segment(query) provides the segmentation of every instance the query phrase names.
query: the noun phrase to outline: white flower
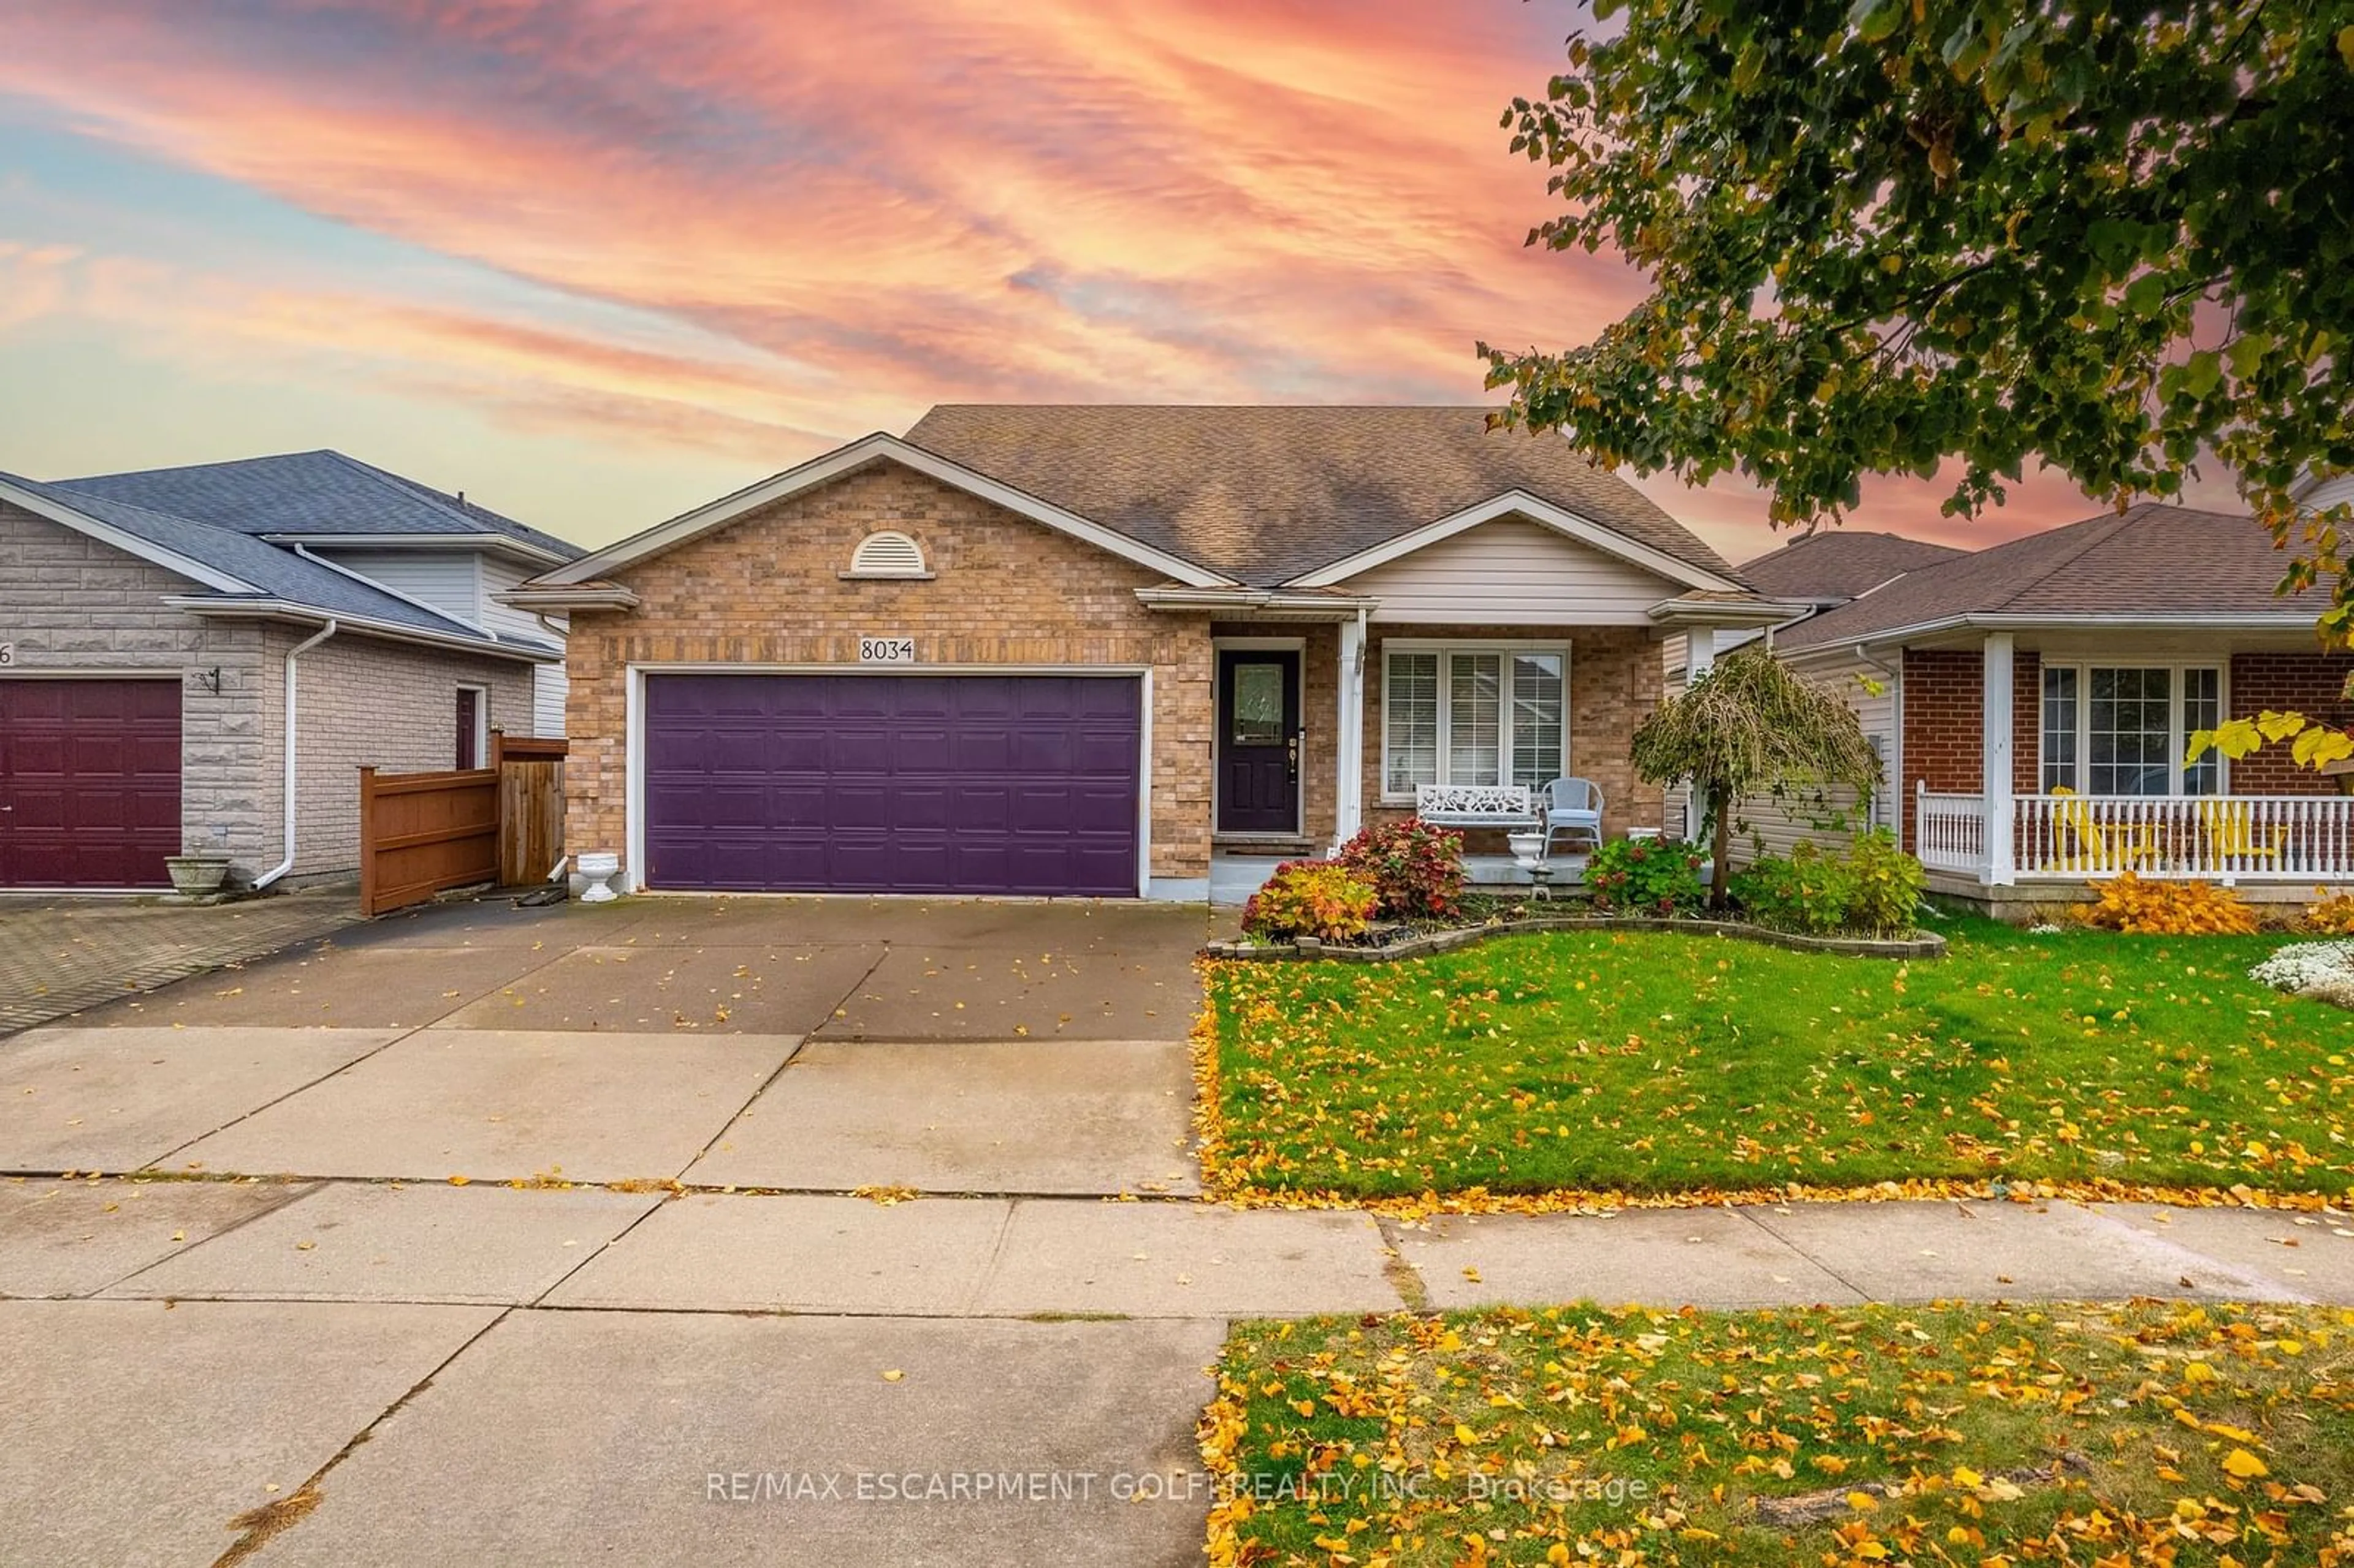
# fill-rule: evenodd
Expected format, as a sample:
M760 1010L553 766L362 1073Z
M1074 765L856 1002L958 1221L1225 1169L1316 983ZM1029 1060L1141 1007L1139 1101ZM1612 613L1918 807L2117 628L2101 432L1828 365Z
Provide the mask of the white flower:
M2285 991L2301 992L2323 986L2354 986L2354 938L2295 944L2282 948L2247 971L2251 979Z
M2032 924L2027 929L2030 935L2049 935L2059 934L2062 928L2057 924L2048 921Z

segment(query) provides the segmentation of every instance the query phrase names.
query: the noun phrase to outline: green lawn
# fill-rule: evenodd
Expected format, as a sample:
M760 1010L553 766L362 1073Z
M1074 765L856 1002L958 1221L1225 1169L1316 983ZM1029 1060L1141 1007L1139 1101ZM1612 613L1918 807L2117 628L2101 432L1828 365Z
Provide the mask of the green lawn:
M1212 1176L1226 1189L1363 1196L1567 1191L1655 1195L1925 1180L2041 1180L2345 1193L2354 1172L2354 1012L2269 991L2243 973L2285 938L2158 938L2081 932L2035 936L1987 922L1956 922L1946 957L1914 964L1801 953L1725 938L1640 932L1552 933L1501 939L1436 958L1392 965L1225 962L1210 966L1220 1118Z
M2125 1307L1828 1308L1723 1315L1589 1308L1236 1326L1221 1365L1221 1394L1204 1421L1204 1451L1223 1485L1209 1532L1211 1563L1408 1568L1497 1563L2008 1563L2345 1564L2354 1552L2354 1311L2139 1303ZM1826 1517L1761 1520L1752 1503L1805 1497Z

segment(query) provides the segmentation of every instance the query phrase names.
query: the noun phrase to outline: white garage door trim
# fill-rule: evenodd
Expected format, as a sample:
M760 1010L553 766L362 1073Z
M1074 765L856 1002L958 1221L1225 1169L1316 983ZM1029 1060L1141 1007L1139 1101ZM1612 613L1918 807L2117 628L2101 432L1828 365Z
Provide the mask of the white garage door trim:
M648 675L707 673L758 675L866 675L880 679L911 675L1053 676L1140 680L1140 719L1136 885L1140 897L1171 896L1154 892L1151 867L1153 671L1147 665L984 664L960 663L876 666L855 664L679 662L632 663L625 665L625 843L620 887L624 892L643 892L645 811L644 760L645 680ZM726 897L791 895L664 889L665 895ZM861 895L854 896L900 896L938 899L942 895ZM1182 898L1192 891L1181 883L1173 892ZM583 845L590 852L605 846Z

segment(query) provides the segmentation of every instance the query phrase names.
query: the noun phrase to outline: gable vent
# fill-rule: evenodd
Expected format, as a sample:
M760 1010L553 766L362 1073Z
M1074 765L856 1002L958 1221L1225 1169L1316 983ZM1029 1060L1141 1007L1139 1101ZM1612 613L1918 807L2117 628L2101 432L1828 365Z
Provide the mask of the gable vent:
M885 530L874 533L863 538L854 550L848 575L854 577L929 577L920 546L911 536L900 532Z

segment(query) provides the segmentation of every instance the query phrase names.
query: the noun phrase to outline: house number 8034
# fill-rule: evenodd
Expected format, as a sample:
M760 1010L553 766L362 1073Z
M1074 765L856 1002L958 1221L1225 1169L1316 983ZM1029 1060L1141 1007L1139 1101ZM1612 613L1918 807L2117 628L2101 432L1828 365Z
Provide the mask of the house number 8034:
M862 636L859 641L858 656L860 663L912 663L917 662L915 643L911 637L898 636Z

